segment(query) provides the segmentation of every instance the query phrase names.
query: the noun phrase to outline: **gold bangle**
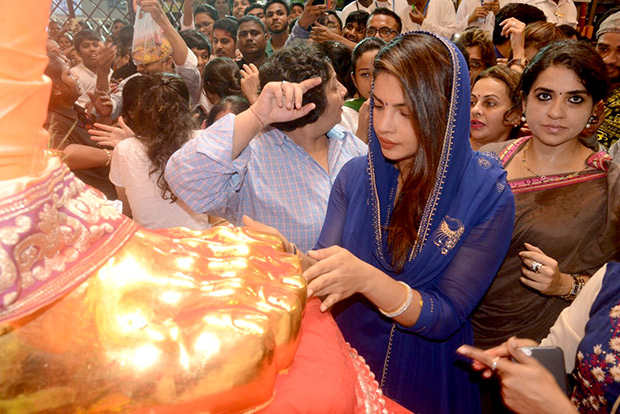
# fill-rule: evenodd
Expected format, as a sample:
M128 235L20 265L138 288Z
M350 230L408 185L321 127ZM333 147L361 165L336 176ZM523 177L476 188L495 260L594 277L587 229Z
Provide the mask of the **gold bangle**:
M227 219L222 219L210 225L213 226L211 227L217 226L226 222L227 222Z
M103 150L105 151L107 156L107 160L105 164L104 163L104 167L109 167L111 163L112 158L112 154L110 150L104 148Z
M400 315L406 311L412 302L413 296L411 287L401 280L397 282L406 287L407 291L405 300L401 304L395 311L391 312L387 312L379 308L379 311L384 315L390 318L394 318Z

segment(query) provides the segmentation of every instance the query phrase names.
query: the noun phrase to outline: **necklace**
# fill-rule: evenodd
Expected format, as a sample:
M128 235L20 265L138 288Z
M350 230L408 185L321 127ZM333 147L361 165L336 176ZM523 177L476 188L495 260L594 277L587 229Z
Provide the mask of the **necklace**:
M533 174L537 177L543 182L555 182L568 180L573 178L579 175L589 167L587 165L582 169L576 172L570 173L572 174L557 176L559 177L550 178L545 175L541 175L532 170L528 165L526 159L526 153L530 146L531 140L526 143L526 144L523 150L522 159L522 163L526 170Z

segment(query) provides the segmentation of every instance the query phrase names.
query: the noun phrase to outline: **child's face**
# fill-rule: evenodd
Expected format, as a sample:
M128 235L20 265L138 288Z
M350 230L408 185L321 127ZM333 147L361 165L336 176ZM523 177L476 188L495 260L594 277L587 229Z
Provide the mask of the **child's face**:
M353 75L353 79L359 95L367 100L370 95L372 84L373 63L378 51L376 48L375 50L371 50L364 53L358 59L356 63L355 71Z
M206 49L202 49L192 48L192 51L196 56L198 60L198 70L202 73L205 66L208 62L210 57L208 52Z

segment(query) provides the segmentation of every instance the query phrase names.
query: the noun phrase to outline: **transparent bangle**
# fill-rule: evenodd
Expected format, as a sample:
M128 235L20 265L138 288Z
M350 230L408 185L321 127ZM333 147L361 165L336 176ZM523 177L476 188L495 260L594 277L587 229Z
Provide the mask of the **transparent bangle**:
M384 315L390 318L394 318L399 316L407 310L411 304L413 297L412 289L405 282L399 281L397 282L401 284L406 287L407 291L405 300L402 303L395 311L391 312L387 312L379 308L379 311Z

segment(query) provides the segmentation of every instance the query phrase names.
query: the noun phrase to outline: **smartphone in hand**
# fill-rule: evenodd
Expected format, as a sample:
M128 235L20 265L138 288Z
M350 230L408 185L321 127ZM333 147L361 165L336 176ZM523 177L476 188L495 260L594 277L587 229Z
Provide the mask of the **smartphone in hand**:
M547 370L551 372L559 386L567 396L569 391L568 388L567 375L565 369L563 352L561 348L557 347L522 347L518 348L527 355L537 359Z

